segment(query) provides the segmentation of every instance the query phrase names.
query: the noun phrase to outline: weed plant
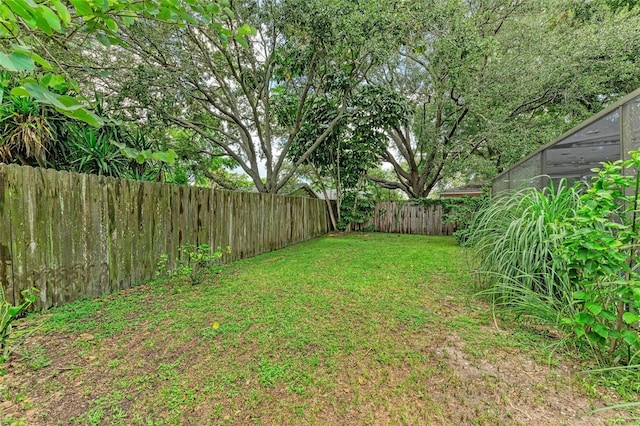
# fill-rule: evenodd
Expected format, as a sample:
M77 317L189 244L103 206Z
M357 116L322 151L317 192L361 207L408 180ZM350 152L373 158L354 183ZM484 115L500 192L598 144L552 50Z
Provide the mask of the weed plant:
M175 266L172 268L171 260L167 254L162 255L157 264L157 274L158 278L179 281L187 281L193 285L199 284L209 275L216 272L220 264L221 259L225 253L230 253L232 249L228 246L224 251L221 247L214 249L206 244L196 245L188 243L183 246L179 247L178 251L181 255L181 259L175 260Z
M12 323L18 318L24 315L27 310L36 300L35 289L23 290L21 294L23 299L22 303L16 306L14 306L6 300L2 286L0 286L0 363L5 361L8 359L10 351L8 340L11 333Z

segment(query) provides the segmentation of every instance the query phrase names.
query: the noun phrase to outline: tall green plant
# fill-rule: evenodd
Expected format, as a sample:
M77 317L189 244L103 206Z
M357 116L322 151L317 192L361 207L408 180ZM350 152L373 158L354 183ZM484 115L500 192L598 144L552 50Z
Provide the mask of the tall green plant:
M32 290L23 290L21 294L23 299L22 303L16 306L14 306L6 300L2 286L0 286L0 349L2 353L0 361L8 360L9 352L8 339L10 335L13 321L22 315L35 302L36 297Z
M71 133L71 137L68 142L71 153L71 165L76 172L95 174L114 177L119 177L123 176L128 167L129 159L122 154L121 149L111 142L109 133L89 127L76 127Z
M556 255L567 232L566 225L567 218L573 216L578 200L577 188L562 180L556 186L552 185L542 190L527 188L494 198L481 210L471 226L469 244L474 247L480 262L478 270L484 294L490 295L496 305L506 306L522 314L557 323L563 316L570 314L572 289L565 259Z
M571 217L567 224L568 234L562 245L562 255L568 267L568 275L576 287L573 297L573 303L576 309L575 314L563 319L563 323L571 327L577 338L585 340L593 347L599 360L608 365L622 362L628 364L640 362L640 339L638 333L640 301L640 272L638 268L638 219L640 175L640 152L631 152L631 160L603 163L602 168L593 170L598 173L589 188L582 196L575 216Z

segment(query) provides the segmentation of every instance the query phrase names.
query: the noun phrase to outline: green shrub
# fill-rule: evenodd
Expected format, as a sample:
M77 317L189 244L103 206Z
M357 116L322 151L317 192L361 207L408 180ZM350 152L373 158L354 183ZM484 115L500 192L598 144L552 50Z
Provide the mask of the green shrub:
M563 327L574 340L592 349L599 362L607 366L640 364L640 278L638 248L639 195L640 181L640 152L632 152L630 160L603 164L589 184L569 186L564 180L541 191L529 188L501 195L490 201L479 213L472 225L469 241L474 248L480 263L478 269L483 294L491 296L495 305L508 308L520 314L544 320Z
M479 197L472 197L466 196L459 198L447 200L442 200L443 209L445 212L442 222L456 225L456 230L453 235L460 246L468 246L469 238L473 232L472 225L477 215L489 201L488 195L483 195Z
M569 277L576 288L573 294L574 314L563 319L563 324L569 326L577 338L587 342L594 350L599 360L606 365L639 363L640 343L638 332L640 301L640 273L638 269L638 191L640 183L640 152L631 152L632 158L624 162L604 163L591 184L581 197L575 216L569 218L567 225L568 234L563 243L562 255L567 265ZM632 175L624 175L625 170L634 170Z
M496 305L510 308L521 314L557 323L561 318L571 314L571 299L572 289L565 258L556 255L567 233L566 226L567 218L573 216L579 199L577 187L568 185L563 179L556 185L540 190L528 188L499 195L486 204L480 211L471 226L469 245L473 246L479 261L478 271L483 293L489 295Z

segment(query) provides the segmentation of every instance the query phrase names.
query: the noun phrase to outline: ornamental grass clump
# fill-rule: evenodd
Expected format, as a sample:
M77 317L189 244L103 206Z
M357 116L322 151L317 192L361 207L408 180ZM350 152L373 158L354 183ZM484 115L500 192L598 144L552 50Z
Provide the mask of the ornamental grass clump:
M570 186L564 179L542 190L527 188L502 194L494 198L480 211L471 226L469 244L473 246L480 262L477 270L483 294L489 295L496 306L507 307L520 314L556 323L562 318L572 314L572 288L565 259L557 255L567 234L566 223L574 214L579 198L577 186Z
M638 253L640 211L640 152L630 152L630 160L603 163L601 168L591 170L596 174L590 183L570 186L564 180L542 190L528 188L498 196L479 212L472 226L470 241L480 262L477 270L483 293L491 297L494 305L562 327L577 345L590 349L602 366L640 366L640 257Z

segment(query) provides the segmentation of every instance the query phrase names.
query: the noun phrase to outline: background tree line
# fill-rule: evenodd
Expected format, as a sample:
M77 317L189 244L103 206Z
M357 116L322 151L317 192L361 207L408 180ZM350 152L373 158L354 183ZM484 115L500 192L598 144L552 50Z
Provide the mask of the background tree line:
M640 9L634 0L449 0L331 1L278 0L106 2L88 0L6 0L0 7L0 94L0 160L123 177L201 184L286 194L302 182L310 183L318 192L337 193L340 208L334 222L355 220L375 196L425 198L444 185L490 178L541 145L640 85Z

